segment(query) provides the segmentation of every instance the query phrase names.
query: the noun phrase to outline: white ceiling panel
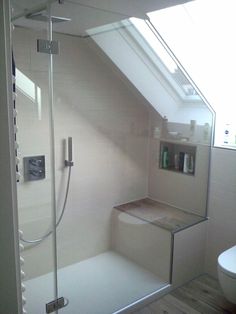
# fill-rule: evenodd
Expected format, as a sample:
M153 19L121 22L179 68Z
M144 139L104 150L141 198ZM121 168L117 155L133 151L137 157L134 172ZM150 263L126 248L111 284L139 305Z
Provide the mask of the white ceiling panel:
M71 22L55 23L54 26L54 31L75 35L85 35L87 30L99 26L111 23L130 17L134 17L145 18L145 13L175 5L184 3L191 0L111 0L65 0L63 4L59 4L56 0L52 6L52 11L53 15L62 17L71 18ZM29 0L20 0L22 1L12 0L12 5L14 9L14 15L24 12L24 10L28 10L41 3L45 3L45 1ZM45 28L45 23L28 19L23 17L18 19L14 23L17 25L36 29Z

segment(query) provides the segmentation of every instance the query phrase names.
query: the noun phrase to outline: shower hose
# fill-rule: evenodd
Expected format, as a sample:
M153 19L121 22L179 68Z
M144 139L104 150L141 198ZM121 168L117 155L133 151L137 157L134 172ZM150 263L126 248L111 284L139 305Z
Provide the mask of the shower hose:
M56 223L56 228L58 227L62 219L65 212L67 201L69 189L71 176L71 170L72 166L70 165L69 164L69 168L67 180L66 191L64 200L62 210L60 214L59 218ZM40 238L31 240L27 239L24 238L23 235L20 235L20 240L23 242L31 244L38 244L40 243L48 237L53 233L53 229L51 229Z

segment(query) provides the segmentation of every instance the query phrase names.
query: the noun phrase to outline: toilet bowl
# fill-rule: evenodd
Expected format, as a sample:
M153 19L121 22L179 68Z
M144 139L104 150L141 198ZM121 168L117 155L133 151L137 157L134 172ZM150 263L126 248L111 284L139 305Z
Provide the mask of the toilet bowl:
M221 287L226 298L227 299L231 302L236 304L236 245L220 254L218 258L218 276Z

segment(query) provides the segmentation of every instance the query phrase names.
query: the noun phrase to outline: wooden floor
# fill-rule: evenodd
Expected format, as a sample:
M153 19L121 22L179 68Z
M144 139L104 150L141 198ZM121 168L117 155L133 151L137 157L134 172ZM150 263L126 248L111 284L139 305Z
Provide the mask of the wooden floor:
M206 275L204 275L177 289L157 301L150 304L142 309L133 313L138 314L200 314L198 313L207 314L215 314L224 313L231 314L236 313L236 306L229 302L224 298L219 285L218 281Z

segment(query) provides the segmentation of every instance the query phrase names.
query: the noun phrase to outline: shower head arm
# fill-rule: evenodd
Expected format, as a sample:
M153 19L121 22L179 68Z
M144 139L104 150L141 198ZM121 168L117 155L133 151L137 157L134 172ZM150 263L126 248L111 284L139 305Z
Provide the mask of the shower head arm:
M11 20L13 22L18 19L22 17L24 17L28 15L32 15L36 13L38 13L42 11L47 9L48 5L52 4L53 3L58 1L59 4L62 4L63 2L64 1L56 0L49 0L45 2L35 6L29 9L24 10L24 11L17 14L12 17Z

